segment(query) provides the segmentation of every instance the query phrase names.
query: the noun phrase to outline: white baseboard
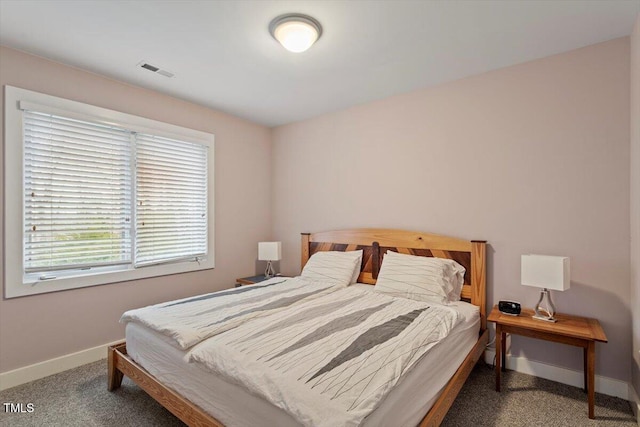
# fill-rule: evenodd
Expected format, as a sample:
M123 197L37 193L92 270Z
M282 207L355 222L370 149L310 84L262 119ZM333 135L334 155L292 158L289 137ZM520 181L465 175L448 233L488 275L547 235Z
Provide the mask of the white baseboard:
M583 372L526 359L523 357L514 357L507 354L506 361L506 368L519 372L577 387L583 388L584 384L584 376ZM630 384L624 381L596 375L595 378L595 391L607 395L629 400ZM487 349L485 353L485 361L490 364L493 364L495 353L495 349Z
M631 405L632 409L637 420L638 426L640 427L640 397L632 385L633 384L629 384L629 401Z
M48 360L6 372L0 373L0 391L23 384L51 375L80 366L106 358L108 346L123 341L119 340L111 343L105 344Z

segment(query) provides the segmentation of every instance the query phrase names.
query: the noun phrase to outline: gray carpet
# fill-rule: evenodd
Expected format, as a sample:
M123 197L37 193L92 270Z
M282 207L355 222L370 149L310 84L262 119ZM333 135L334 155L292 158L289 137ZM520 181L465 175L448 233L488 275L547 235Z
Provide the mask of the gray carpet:
M581 389L510 371L503 376L503 393L494 392L494 372L487 365L479 364L474 370L444 421L444 426L618 426L637 427L628 402L596 393L596 420L588 420L586 396ZM4 406L0 412L0 426L32 426L183 426L181 422L147 395L126 377L120 389L113 393L106 391L106 359L27 384L0 392L0 403L34 403L33 413L4 413Z

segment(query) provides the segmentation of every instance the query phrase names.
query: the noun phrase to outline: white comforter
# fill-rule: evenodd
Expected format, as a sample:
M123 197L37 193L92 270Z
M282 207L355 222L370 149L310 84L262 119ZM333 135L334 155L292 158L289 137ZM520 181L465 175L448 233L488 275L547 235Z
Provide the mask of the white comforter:
M138 322L172 339L172 343L179 348L185 350L207 338L228 330L252 318L263 316L268 313L284 310L290 305L335 291L340 287L334 284L317 282L295 278L283 278L277 277L259 284L187 298L128 311L121 316L120 323Z
M461 319L456 311L446 307L400 298L391 297L375 291L346 288L315 298L311 301L301 301L286 308L247 322L203 342L190 352L190 360L205 369L216 373L248 389L288 412L302 424L308 426L357 426L376 408L387 394L426 353L449 333Z

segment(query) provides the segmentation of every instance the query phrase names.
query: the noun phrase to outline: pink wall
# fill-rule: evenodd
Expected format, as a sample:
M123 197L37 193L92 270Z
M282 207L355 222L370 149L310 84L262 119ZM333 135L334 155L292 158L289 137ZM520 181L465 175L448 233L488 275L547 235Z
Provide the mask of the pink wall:
M258 241L270 238L271 224L270 184L271 166L265 160L271 156L270 129L203 107L6 48L0 46L0 85L10 85L154 119L215 134L215 216L216 238L215 245L216 269L212 270L87 288L0 301L0 373L6 371L124 338L124 330L117 320L126 309L234 286L234 278L254 274ZM0 133L4 140L4 129Z
M640 394L640 15L638 15L631 38L631 157L631 250L631 301L633 324L632 384L636 392Z
M631 326L629 279L629 38L623 38L368 104L278 128L273 130L273 237L283 241L283 272L299 272L299 233L365 226L409 229L489 241L489 303L508 298L533 306L540 290L520 285L520 254L533 253L571 256L572 284L570 291L553 293L560 311L600 318L610 343L597 346L597 374L626 381L630 380ZM581 371L583 350L514 336L511 352L516 355Z

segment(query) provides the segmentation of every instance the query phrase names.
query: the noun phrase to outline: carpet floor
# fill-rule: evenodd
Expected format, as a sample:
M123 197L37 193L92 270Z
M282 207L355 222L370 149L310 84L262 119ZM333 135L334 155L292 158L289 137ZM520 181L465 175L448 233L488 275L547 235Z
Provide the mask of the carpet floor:
M506 372L503 378L503 392L497 393L494 389L494 371L481 362L474 369L444 421L443 426L536 426L544 427L567 426L616 426L637 427L630 404L622 399L596 394L595 420L588 420L586 395L581 389L511 371ZM156 427L173 426L184 426L181 422L157 403L127 378L124 379L122 387L113 393L107 391L106 359L0 392L0 402L5 403L33 403L33 412L9 413L3 407L0 411L0 426L14 427L31 426L152 426Z

